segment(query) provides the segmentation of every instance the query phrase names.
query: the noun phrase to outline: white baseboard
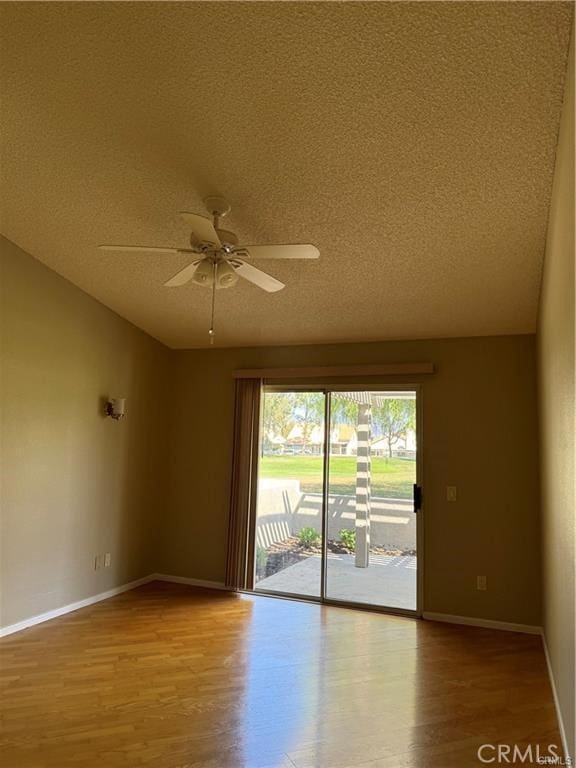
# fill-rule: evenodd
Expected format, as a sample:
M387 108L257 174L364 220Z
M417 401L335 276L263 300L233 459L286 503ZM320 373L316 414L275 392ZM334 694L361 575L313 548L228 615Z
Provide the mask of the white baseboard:
M109 598L147 583L154 578L150 575L120 586L61 607L36 615L0 629L0 638L28 628L91 605Z
M0 637L4 637L66 614L94 604L153 581L162 581L185 584L209 589L228 590L223 583L157 573L153 573L139 579L58 608L36 615L0 629Z
M442 613L424 612L422 617L427 620L451 623L484 628L501 630L540 635L542 634L542 627L533 625L513 623L471 617L451 615Z
M182 584L204 588L230 591L230 589L225 586L223 582L211 581L193 578L157 573L153 573L149 579L150 580L154 580L163 581Z
M163 581L216 590L231 591L222 582L158 573L153 573L139 579L84 599L32 617L0 629L0 637L6 636L63 615L83 608L125 592L152 581ZM493 629L520 632L530 634L542 634L542 628L538 626L519 624L462 616L456 616L442 613L424 612L423 619ZM547 649L544 644L555 700L557 700Z
M558 724L560 734L564 753L564 757L572 757L571 765L574 761L574 755L572 755L569 748L561 709L557 693L553 671L547 645L545 633L543 631L542 636L543 644L550 682L552 690Z

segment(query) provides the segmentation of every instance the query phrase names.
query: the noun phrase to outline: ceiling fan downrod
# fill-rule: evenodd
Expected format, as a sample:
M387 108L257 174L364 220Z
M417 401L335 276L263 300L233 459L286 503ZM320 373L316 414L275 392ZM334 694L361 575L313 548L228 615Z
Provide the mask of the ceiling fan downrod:
M216 230L219 230L220 219L228 215L231 209L230 204L223 198L219 196L210 196L205 198L204 199L204 203L208 212L209 212L213 219L213 225Z

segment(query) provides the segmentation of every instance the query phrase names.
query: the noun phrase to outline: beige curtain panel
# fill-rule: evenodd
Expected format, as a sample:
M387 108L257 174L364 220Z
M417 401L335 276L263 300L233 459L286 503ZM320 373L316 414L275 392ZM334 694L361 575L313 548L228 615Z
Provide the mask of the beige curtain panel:
M259 446L259 431L262 379L237 379L236 384L235 403L233 460L226 577L226 586L233 589L252 589L254 576L254 541L257 487L257 470Z

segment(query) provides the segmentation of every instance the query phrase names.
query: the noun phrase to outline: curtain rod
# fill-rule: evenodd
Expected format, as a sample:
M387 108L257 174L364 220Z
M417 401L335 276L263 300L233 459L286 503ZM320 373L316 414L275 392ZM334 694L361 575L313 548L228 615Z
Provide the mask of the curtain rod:
M238 379L256 378L263 379L310 378L335 377L349 377L401 375L433 374L435 370L433 363L398 363L375 365L332 366L316 367L286 368L240 369L233 372L233 378Z

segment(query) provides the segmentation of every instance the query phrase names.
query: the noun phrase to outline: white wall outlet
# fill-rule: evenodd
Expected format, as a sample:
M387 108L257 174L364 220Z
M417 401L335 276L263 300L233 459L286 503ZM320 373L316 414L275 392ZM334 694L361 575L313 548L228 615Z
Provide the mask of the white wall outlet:
M102 560L101 555L95 555L94 560L94 570L97 570L101 568L102 564Z
M478 575L477 578L477 590L482 591L486 591L487 589L487 577L484 575Z
M446 491L446 497L448 502L456 502L457 500L457 487L455 486L447 486Z
M104 556L104 567L110 567L111 565L111 553L106 553Z

